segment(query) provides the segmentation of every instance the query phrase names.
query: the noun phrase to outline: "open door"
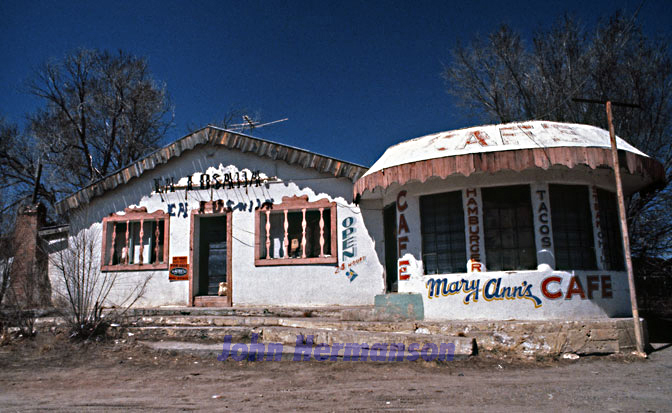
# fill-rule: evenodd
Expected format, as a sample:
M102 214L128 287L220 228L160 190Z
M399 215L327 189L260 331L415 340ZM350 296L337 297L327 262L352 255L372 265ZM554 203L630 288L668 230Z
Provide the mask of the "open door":
M397 237L396 214L396 204L391 204L384 208L384 230L385 252L386 286L386 292L396 292L398 279L397 268L398 257L397 256Z
M190 304L194 306L232 306L231 241L231 212L219 213L210 213L198 211L192 214L191 264L192 272L190 279Z
M200 218L199 261L199 287L197 293L198 296L221 296L228 295L228 288L227 265L227 217L225 215L214 217L206 217Z

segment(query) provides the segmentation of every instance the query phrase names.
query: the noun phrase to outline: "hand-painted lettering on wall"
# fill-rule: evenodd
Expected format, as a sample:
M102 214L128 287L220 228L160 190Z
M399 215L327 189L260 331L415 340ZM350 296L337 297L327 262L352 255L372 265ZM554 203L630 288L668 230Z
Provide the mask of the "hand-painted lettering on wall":
M546 190L536 190L539 202L536 213L536 217L538 222L538 235L541 242L541 246L544 248L550 248L552 244L550 235L549 216L549 210L547 206Z
M188 203L184 202L180 202L179 205L179 209L174 202L167 205L168 213L171 217L175 216L185 218L189 217L188 216ZM177 215L175 211L175 210L177 209Z
M479 208L479 200L478 193L476 188L469 188L465 190L466 202L466 211L468 234L468 247L469 265L468 272L481 272L485 269L483 269L481 253L481 232Z
M410 261L405 259L400 259L398 263L398 276L399 280L406 280L410 279L410 275L409 271Z
M343 227L342 234L342 260L344 261L348 258L353 258L356 254L356 240L355 236L356 229L354 225L355 221L355 217L346 217L342 222Z
M361 256L349 262L345 263L345 262L338 266L335 271L334 274L338 274L340 272L350 268L361 263L366 260L366 256Z
M579 276L572 276L566 292L563 292L559 285L562 281L561 276L551 276L544 279L541 284L541 290L543 295L547 298L553 300L564 297L565 300L571 300L576 294L582 299L590 299L597 298L595 292L600 291L602 299L613 299L613 293L611 275L586 275L586 286L585 290Z
M397 234L398 246L398 256L403 256L408 244L409 240L408 235L400 235L403 233L409 234L410 232L408 225L403 212L409 207L405 199L408 191L403 190L398 193L396 203L398 219Z
M448 296L460 293L464 293L463 303L467 305L473 302L479 302L479 293L485 301L493 301L526 299L534 302L534 308L538 308L542 306L542 300L532 293L533 285L524 280L519 286L502 286L502 277L488 279L481 288L481 280L469 280L462 279L450 282L448 278L439 279L431 278L427 281L426 285L428 297L430 299L441 296Z
M194 182L191 176L188 177L187 183L184 188L176 186L174 177L160 178L154 178L154 184L155 192L160 193L175 192L176 189L196 190L219 189L230 189L244 187L249 187L253 185L257 187L262 184L262 179L260 171L254 171L249 174L244 169L242 172L226 173L221 174L217 173L209 174L205 173L200 175L199 182Z

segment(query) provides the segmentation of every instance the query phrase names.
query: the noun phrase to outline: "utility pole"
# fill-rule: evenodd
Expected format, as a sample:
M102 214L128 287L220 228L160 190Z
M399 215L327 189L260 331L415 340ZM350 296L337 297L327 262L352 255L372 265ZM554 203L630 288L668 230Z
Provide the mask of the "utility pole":
M576 102L589 103L605 104L611 144L612 159L615 177L617 192L618 205L626 266L627 271L631 305L634 324L635 336L638 355L646 357L643 340L643 331L639 316L634 279L634 274L630 249L630 243L627 222L624 197L616 142L611 109L612 105L635 108L640 108L639 105L601 100L577 98L571 99Z

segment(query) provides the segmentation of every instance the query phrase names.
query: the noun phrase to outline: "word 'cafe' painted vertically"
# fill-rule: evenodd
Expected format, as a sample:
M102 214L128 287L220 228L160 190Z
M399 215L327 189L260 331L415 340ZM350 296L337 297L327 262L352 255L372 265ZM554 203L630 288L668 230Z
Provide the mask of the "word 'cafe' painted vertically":
M409 267L411 264L408 258L404 257L409 241L410 230L404 214L408 207L405 199L407 192L405 191L401 191L397 194L396 203L396 207L398 219L397 230L397 247L398 267L398 279L402 281L410 279Z

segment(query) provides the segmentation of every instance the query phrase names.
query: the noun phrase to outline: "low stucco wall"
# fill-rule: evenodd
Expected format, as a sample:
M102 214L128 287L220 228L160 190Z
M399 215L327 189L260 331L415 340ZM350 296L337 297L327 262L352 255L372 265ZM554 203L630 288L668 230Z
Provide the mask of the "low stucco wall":
M569 272L548 270L543 271L491 272L479 273L417 276L399 283L400 292L420 293L423 298L425 320L496 320L583 319L613 317L631 317L627 274L623 272L597 271L581 271Z

